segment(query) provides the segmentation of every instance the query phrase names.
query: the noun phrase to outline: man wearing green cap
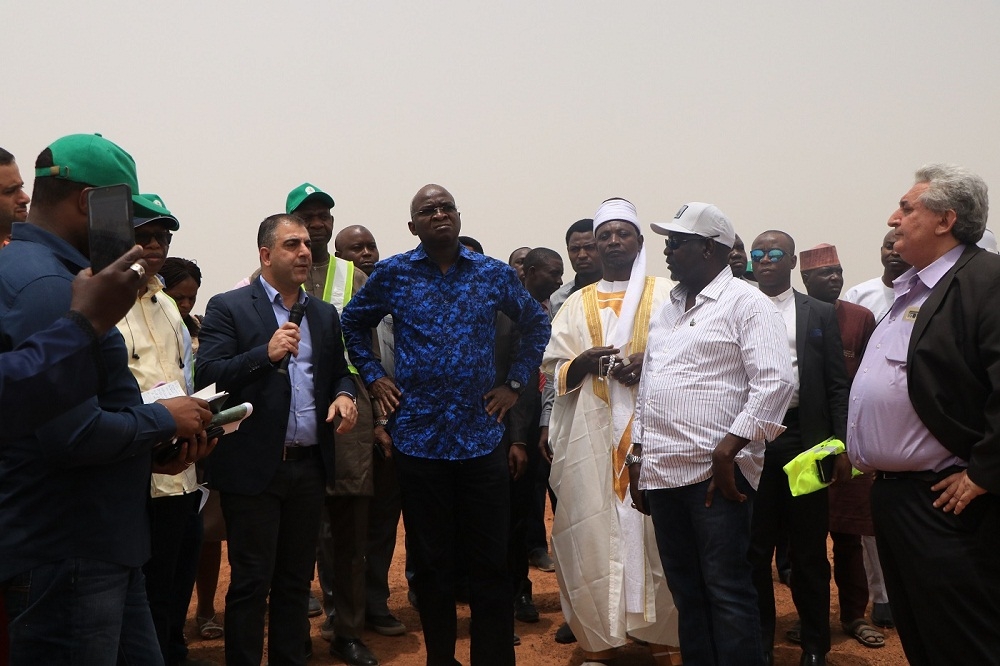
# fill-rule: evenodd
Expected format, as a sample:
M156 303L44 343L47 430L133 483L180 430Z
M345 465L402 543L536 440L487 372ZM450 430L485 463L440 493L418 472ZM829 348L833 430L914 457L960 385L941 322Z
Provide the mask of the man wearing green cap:
M156 471L177 473L212 450L203 430L212 416L205 402L184 396L145 406L126 362L126 346L115 331L100 339L106 372L100 393L26 436L2 435L4 457L0 472L0 585L10 617L11 663L66 663L113 664L118 657L131 663L162 664L150 617L141 565L149 558L149 523L146 509L154 445L176 437L186 440L175 460ZM58 140L37 157L32 207L26 224L14 224L11 243L0 255L0 344L10 350L63 315L69 307L73 275L89 265L88 189L124 183L138 191L134 160L116 145L96 135L71 135Z
M365 554L367 542L368 510L373 491L373 454L375 418L370 399L363 384L353 372L357 396L358 424L351 432L336 435L335 483L328 485L326 506L323 513L317 561L326 615L322 635L331 639L331 652L353 666L371 666L379 662L360 639L365 625ZM367 275L351 261L331 255L329 249L333 234L334 219L331 210L335 203L330 195L310 183L304 183L291 191L286 198L286 212L304 219L311 239L313 264L305 290L316 297L333 304L339 313L366 281ZM406 628L393 617L395 622L389 630L398 634ZM387 422L380 417L380 428Z
M148 268L147 280L139 290L133 307L117 325L129 352L129 368L143 392L158 385L176 382L189 394L193 386L189 347L184 335L185 327L175 302L163 292L164 286L158 274L166 260L173 233L179 229L179 220L167 211L161 198L154 194L141 194L134 202L135 241L143 248L143 258ZM199 544L196 539L185 538L190 522L198 520L198 484L196 469L191 465L175 475L153 473L149 506L151 525L151 557L143 566L150 609L160 648L167 666L182 663L194 665L187 657L183 630L193 586Z

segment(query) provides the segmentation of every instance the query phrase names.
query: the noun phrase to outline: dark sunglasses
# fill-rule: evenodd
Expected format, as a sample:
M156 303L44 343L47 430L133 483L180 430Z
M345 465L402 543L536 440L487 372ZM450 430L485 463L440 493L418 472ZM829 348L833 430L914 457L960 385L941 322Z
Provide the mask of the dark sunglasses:
M669 236L666 240L666 246L672 250L677 250L685 243L696 240L704 240L707 238L716 238L719 236L717 235L705 237L701 236L693 236L683 237Z
M778 248L767 251L766 253L762 250L756 249L751 251L750 254L751 259L755 262L760 262L766 255L771 263L776 263L782 260L785 255L784 251Z
M135 240L137 244L144 246L150 243L151 240L155 239L159 245L164 246L169 245L172 239L172 233L168 231L160 231L156 232L144 231L135 231Z

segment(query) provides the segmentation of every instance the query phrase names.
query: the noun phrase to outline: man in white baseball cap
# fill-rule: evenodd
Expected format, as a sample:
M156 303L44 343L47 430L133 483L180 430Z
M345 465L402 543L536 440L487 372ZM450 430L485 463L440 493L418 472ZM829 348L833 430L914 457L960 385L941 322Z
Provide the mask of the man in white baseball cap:
M632 430L633 454L628 461L631 496L636 509L651 515L662 565L679 614L679 636L683 663L759 666L765 660L757 603L748 557L753 498L761 474L765 444L783 431L782 420L793 390L792 368L783 320L768 299L752 285L734 277L727 261L735 239L734 227L716 206L697 202L684 205L670 223L651 224L654 231L667 236L664 254L672 278L678 282L668 301L651 318Z

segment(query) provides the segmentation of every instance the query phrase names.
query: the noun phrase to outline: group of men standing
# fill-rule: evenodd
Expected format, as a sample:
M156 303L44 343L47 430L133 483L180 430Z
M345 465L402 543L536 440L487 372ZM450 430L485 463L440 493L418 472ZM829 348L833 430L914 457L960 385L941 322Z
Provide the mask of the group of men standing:
M588 663L607 660L632 637L649 645L657 664L771 664L774 639L772 553L788 535L803 664L823 664L830 648L828 532L832 533L843 630L874 648L883 636L867 623L863 539L874 531L894 620L910 663L997 663L1000 575L992 564L999 532L996 389L1000 381L1000 322L991 297L1000 276L1000 259L975 247L985 228L988 203L983 180L958 166L925 166L889 221L882 283L858 292L864 306L883 297L887 313L874 313L838 300L843 281L835 247L823 245L800 253L807 296L791 289L795 242L785 231L766 231L751 243L753 284L730 266L741 244L729 219L713 204L688 202L669 223L654 223L674 284L647 275L643 227L631 202L610 198L566 235L577 278L558 290L557 254L543 248L523 253L521 272L463 246L457 201L443 186L427 184L411 200L407 227L420 241L415 249L379 262L374 237L361 226L341 230L331 257L333 198L307 182L289 193L285 212L264 218L256 235L260 269L241 287L210 300L193 369L179 317L154 275L179 224L157 195L140 195L132 156L98 135L73 135L54 142L37 158L32 210L0 256L0 335L4 351L20 350L80 303L70 300L73 275L88 266L87 191L124 182L132 187L141 260L115 270L136 275L132 308L110 335L85 316L69 319L92 338L94 376L83 396L37 428L7 430L0 453L0 574L15 663L183 663L172 651L179 607L170 590L191 587L175 550L196 507L192 463L203 459L227 523L231 577L226 603L226 663L260 664L266 638L270 663L303 664L309 649L308 604L317 545L333 655L358 666L379 663L359 636L364 625L390 635L405 630L387 608L387 573L401 505L429 666L455 665L457 570L467 571L473 665L514 664L512 600L525 588L511 578L510 541L530 501L518 499L526 443L551 463L550 485L558 502L551 535L568 640L578 640ZM255 410L221 445L205 431L211 415L205 402L183 396L143 406L139 391L173 380L189 390L212 384ZM784 469L794 457L830 438L846 442L847 455L836 455L829 489L793 496ZM515 339L502 366L496 352L502 318ZM183 444L173 459L152 459L155 445L177 437ZM530 417L504 433L530 394ZM27 204L18 184L9 198L15 213ZM869 476L852 480L851 463Z

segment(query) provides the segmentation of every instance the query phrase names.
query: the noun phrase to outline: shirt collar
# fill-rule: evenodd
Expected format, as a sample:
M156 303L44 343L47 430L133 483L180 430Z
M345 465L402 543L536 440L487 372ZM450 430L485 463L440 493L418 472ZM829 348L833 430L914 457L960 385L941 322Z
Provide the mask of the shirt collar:
M897 298L909 291L913 284L913 279L917 278L928 290L932 289L957 262L966 248L966 244L959 244L919 271L911 267L893 282L893 290Z
M459 244L459 256L472 261L481 261L485 259L485 256L467 249L464 245ZM411 262L417 262L428 258L426 251L421 243L411 252L409 258Z
M152 298L155 295L163 290L164 286L159 275L153 275L147 282L147 290L140 299Z
M39 243L49 248L64 265L74 274L90 265L90 260L64 239L45 229L35 224L19 222L13 224L11 240L21 240Z
M269 299L269 302L278 304L284 308L284 303L283 299L276 289L269 284L262 275L258 278ZM307 304L309 297L307 293L299 286L299 297L297 302L304 306Z
M725 288L733 278L732 271L727 264L715 277L711 282L702 289L699 295L712 300L718 300ZM670 294L672 301L681 301L686 299L687 292L687 288L679 284L671 290Z
M792 287L789 287L787 290L773 297L769 297L773 302L780 303L784 303L792 297L794 292Z

